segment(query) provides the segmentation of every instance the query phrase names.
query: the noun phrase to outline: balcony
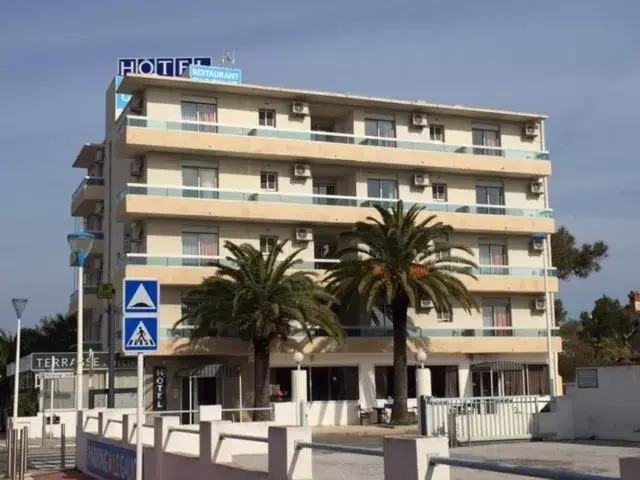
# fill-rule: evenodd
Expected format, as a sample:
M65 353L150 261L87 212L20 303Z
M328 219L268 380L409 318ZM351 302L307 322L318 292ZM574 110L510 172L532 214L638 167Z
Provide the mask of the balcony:
M341 133L288 130L241 125L229 125L201 122L164 120L128 115L120 120L119 131L124 155L140 154L151 150L182 153L209 153L270 158L276 160L312 160L318 163L348 162L357 165L375 166L407 169L428 167L435 170L474 173L493 173L503 175L535 177L548 176L552 172L548 152L467 145L457 145L415 141L393 138L370 137Z
M84 289L83 305L83 309L87 310L96 308L96 307L100 306L101 302L97 297L97 285L85 285L83 291ZM70 296L69 309L68 313L73 314L78 312L78 290L75 290Z
M456 328L410 328L408 342L412 350L423 349L428 353L451 354L546 353L546 329L501 327L473 328ZM304 337L294 337L290 343L298 343L306 354L329 353L389 353L393 351L393 334L391 328L368 326L344 326L345 338L342 343L325 336L319 330L311 343ZM165 328L161 332L161 344L163 353L202 354L215 351L219 354L237 354L248 350L248 345L231 332L221 332L218 336L195 340L189 340L191 331L188 327L180 328ZM561 351L561 340L558 329L551 329L552 351Z
M72 195L71 216L88 216L94 213L95 205L98 201L104 201L104 178L98 177L85 177L80 183Z
M145 254L135 254L131 253L126 255L120 265L120 273L124 277L157 278L163 286L195 286L200 284L203 279L216 274L217 266L226 262L225 257L177 256L157 256ZM497 266L480 266L473 272L479 279L465 277L464 282L471 292L484 293L498 292L503 293L543 293L545 289L544 269L524 267ZM338 261L327 259L309 259L296 265L297 269L311 270L316 271L322 276L327 266ZM553 292L558 292L558 281L555 268L548 268L546 279L548 291Z
M381 203L385 206L393 206L394 200L345 196L303 194L225 189L208 189L192 187L129 184L118 194L118 219L123 220L150 217L181 218L236 221L240 218L252 222L351 225L377 213L372 208L372 204ZM552 233L556 231L551 209L524 209L498 205L461 205L446 203L417 203L424 208L423 217L436 214L439 220L451 225L458 231L487 232L519 234ZM286 205L288 208L273 208L273 203Z

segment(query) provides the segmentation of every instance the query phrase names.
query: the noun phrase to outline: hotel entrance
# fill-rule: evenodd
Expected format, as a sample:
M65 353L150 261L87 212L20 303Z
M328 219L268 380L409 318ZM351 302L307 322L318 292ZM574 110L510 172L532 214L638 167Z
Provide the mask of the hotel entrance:
M197 423L198 408L202 405L213 405L217 403L217 377L208 377L190 376L181 378L181 424L190 424Z

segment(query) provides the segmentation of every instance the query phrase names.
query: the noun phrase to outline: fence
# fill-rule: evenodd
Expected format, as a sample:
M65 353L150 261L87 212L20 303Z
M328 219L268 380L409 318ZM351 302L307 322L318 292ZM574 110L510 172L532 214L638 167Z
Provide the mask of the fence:
M549 397L525 396L507 397L442 398L422 397L421 406L425 413L426 425L423 425L422 433L428 436L446 436L450 438L452 446L462 443L489 441L529 439L536 435L535 415L545 408L549 402Z
M28 447L28 427L23 427L17 430L11 429L7 430L7 476L12 480L24 480L27 469Z

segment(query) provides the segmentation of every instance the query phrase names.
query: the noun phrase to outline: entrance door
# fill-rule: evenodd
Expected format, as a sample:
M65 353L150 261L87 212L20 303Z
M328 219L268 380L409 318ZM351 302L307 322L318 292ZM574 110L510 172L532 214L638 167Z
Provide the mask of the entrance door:
M217 403L217 386L216 377L183 377L181 385L181 411L181 424L194 424L198 419L198 411L200 405L213 405Z

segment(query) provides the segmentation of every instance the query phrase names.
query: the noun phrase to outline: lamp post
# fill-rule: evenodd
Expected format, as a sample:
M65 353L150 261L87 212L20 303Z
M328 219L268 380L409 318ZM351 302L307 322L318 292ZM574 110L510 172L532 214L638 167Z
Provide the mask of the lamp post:
M18 407L19 385L20 363L21 328L21 320L28 301L26 298L13 298L12 303L16 314L17 320L16 347L14 377L14 385L13 408L12 416L14 423L18 417Z
M67 239L72 253L75 257L75 264L78 270L77 276L78 288L77 339L76 366L76 414L82 410L83 386L82 380L83 368L83 269L86 259L93 245L95 236L86 232L78 232L67 235Z
M307 371L301 369L301 365L304 360L304 354L297 350L293 355L293 359L297 366L297 369L291 371L291 398L297 408L297 424L300 426L306 426L307 422L305 411L305 405L308 399L307 396Z

